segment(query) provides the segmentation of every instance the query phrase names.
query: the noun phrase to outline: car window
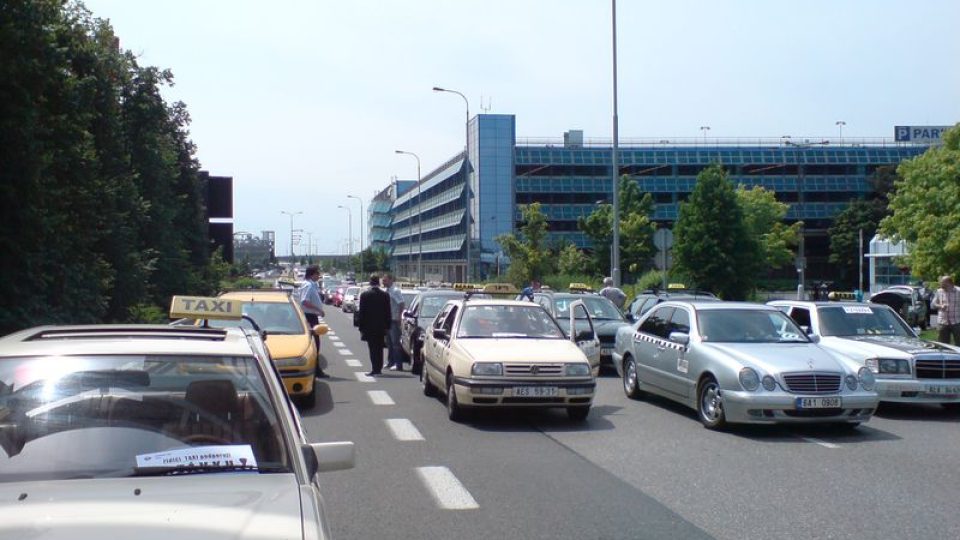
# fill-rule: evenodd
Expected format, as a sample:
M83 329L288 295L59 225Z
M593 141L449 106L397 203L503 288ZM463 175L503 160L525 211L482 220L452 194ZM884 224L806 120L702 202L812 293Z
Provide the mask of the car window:
M808 342L807 337L794 321L778 310L744 309L714 309L709 310L700 310L697 314L700 336L703 341L708 342L758 343Z
M307 329L303 320L294 305L289 302L248 302L243 304L243 314L251 318L261 330L265 331L269 334L294 335L306 334ZM208 320L208 324L213 327L249 326L248 322L244 321L218 320Z
M261 473L290 471L290 457L286 452L281 421L270 397L265 378L276 376L261 369L262 364L251 356L136 355L89 355L69 357L17 357L0 359L0 458L0 482L156 475L178 472L207 472L240 467ZM177 468L190 460L196 446L208 447L208 454L243 456L246 464L211 458L206 470Z
M655 310L645 319L640 328L640 331L648 334L666 339L668 335L669 326L668 322L674 308L672 306Z
M661 301L657 298L653 297L647 299L640 308L639 315L643 315L644 314L651 309Z
M878 306L852 305L854 306L833 306L820 308L818 313L820 318L821 333L825 336L840 336L844 337L857 336L891 336L912 337L913 333L890 308Z
M445 304L435 317L431 328L438 329L442 328L450 309L451 309L452 305L447 305Z
M689 334L690 332L690 318L688 313L685 309L677 308L671 317L668 334L674 332L679 332Z
M420 316L428 318L436 316L440 311L452 298L456 298L456 295L427 295L420 297L421 311Z
M457 335L461 338L551 338L563 339L564 335L557 323L544 309L536 305L523 306L509 305L484 305L480 306L466 306Z
M793 307L790 313L791 318L797 323L797 325L809 328L812 326L810 312L808 309L799 307Z
M442 327L448 334L451 334L453 327L455 323L457 314L459 310L459 307L455 305L452 305L446 317Z

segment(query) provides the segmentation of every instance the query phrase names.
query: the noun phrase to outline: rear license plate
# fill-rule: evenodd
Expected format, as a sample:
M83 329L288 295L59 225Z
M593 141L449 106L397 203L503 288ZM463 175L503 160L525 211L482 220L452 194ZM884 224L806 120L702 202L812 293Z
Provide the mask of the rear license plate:
M796 409L802 409L829 408L842 408L842 398L838 397L819 397L815 398L796 398Z
M558 387L552 386L522 386L513 388L513 395L517 397L555 397L559 395Z
M960 394L960 386L954 385L927 385L925 389L925 393L933 395L955 395Z

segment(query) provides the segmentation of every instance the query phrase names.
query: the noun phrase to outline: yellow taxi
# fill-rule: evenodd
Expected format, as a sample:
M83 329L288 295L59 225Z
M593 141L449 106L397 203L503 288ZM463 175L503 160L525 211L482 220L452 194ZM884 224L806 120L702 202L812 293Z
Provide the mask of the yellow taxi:
M312 336L326 334L329 328L324 322L310 328L295 295L296 291L269 289L224 292L217 298L241 303L243 315L253 321L259 330L266 335L265 343L281 377L284 386L289 395L297 400L302 407L309 409L315 405L316 398L314 381L319 354ZM207 320L208 326L223 327L238 324L228 320Z

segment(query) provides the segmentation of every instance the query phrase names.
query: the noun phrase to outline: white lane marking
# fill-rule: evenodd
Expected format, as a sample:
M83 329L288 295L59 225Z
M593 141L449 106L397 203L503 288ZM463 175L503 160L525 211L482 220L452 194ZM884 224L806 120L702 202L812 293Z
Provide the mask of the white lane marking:
M367 391L368 396L375 405L395 405L394 401L389 395L386 391L378 390L372 391Z
M343 348L347 346L343 343L338 341L334 341L333 343L332 341L332 345L337 348Z
M362 362L356 359L345 359L346 364L350 367L363 367L363 366Z
M344 356L353 356L353 353L347 349L341 348L340 349L336 349L338 353Z
M448 468L439 466L417 467L417 473L439 506L444 509L458 510L476 509L480 507L475 500Z
M365 373L361 372L354 372L355 377L356 377L359 382L376 382L376 379L372 377L366 375Z
M340 341L340 338L336 336L328 336L331 341Z
M800 437L802 440L813 443L832 449L837 449L841 447L836 444L827 442L820 439L815 438L811 437Z
M425 440L423 436L410 420L406 419L385 419L386 424L392 433L395 439L399 441L421 441Z

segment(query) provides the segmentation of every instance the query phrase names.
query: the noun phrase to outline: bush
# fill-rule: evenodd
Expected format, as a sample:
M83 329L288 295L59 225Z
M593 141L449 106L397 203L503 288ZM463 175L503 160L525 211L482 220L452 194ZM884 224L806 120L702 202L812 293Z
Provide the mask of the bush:
M231 289L259 289L264 288L264 284L261 280L254 278L245 276L232 280L223 280L219 283L222 290Z
M544 276L541 283L556 291L566 291L571 283L584 283L593 287L595 291L602 287L599 281L595 277L585 274L555 274Z
M165 324L169 322L169 312L161 307L145 303L141 303L129 308L131 322L150 324Z

